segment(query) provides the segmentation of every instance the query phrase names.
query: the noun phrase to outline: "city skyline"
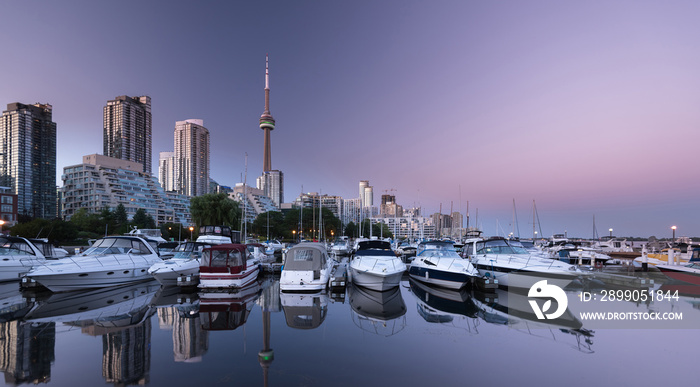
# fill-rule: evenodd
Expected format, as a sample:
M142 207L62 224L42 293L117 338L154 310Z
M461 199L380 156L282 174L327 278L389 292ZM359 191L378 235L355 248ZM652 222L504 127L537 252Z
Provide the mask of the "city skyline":
M624 1L602 4L565 4L550 2L488 4L444 1L438 4L404 1L336 3L286 2L215 4L180 2L139 4L138 15L116 5L71 1L29 9L21 4L5 3L0 8L9 18L0 27L2 34L33 42L16 48L1 66L0 104L41 102L53 105L53 121L57 123L57 172L102 149L101 113L105 102L119 95L152 97L153 165L160 152L171 150L173 123L195 117L205 120L211 136L211 178L230 187L243 180L246 152L249 156L249 182L263 170L259 123L262 57L269 52L275 75L275 118L284 124L275 135L275 166L283 172L288 201L303 191L355 198L358 180L370 180L378 197L389 189L403 208L422 207L425 214L452 209L465 215L468 200L472 220L478 207L480 226L490 235L509 233L515 199L521 231L531 229L532 201L536 201L543 232L591 237L595 215L597 230L622 235L670 237L672 225L678 226L677 235L700 235L699 181L689 144L700 139L698 101L699 28L693 19L700 6L693 2L656 3ZM182 28L172 20L188 20L191 28Z

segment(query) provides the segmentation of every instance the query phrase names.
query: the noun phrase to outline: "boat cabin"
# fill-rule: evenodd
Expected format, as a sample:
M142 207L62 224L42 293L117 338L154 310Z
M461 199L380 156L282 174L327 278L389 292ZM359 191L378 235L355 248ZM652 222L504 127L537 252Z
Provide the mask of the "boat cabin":
M221 244L208 247L203 250L200 266L200 273L224 273L237 274L247 270L248 251L245 245L237 244Z
M313 279L320 279L320 273L327 265L328 257L324 246L319 243L302 243L293 247L287 252L283 270L286 271L313 271Z
M219 225L208 225L206 226L201 226L199 229L199 237L197 241L201 242L205 242L214 241L221 239L225 240L228 243L234 243L236 244L241 242L241 236L240 231L232 230L229 226Z

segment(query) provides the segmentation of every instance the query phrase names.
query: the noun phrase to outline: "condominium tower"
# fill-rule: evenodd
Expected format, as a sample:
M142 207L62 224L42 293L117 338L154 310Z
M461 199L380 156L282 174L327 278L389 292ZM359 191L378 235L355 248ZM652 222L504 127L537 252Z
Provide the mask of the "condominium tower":
M152 143L151 100L149 96L131 97L123 95L109 101L103 110L103 154L110 157L139 163L143 165L143 172L151 173Z
M198 196L203 195L209 192L210 158L210 139L208 129L203 126L203 120L199 119L189 119L184 121L177 121L174 134L174 150L173 168L174 188L178 193L190 196Z
M48 104L41 104L27 105L20 103L12 103L7 105L7 110L3 111L0 123L0 186L10 187L12 192L17 194L17 206L18 214L48 219L56 218L56 123L52 121L52 106Z

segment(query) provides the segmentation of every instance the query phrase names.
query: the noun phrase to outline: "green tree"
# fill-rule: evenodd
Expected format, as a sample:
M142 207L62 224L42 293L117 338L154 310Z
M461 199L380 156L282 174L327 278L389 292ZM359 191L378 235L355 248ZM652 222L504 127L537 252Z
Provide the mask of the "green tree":
M252 231L263 239L267 239L268 233L268 220L269 222L269 235L271 239L280 238L288 238L289 231L285 225L285 217L280 211L269 211L268 212L262 213L257 216L252 225Z
M241 212L238 202L231 199L224 193L218 193L216 194L207 194L191 198L190 201L190 213L193 220L197 226L208 225L227 225L235 229L240 228Z
M128 217L125 206L124 205L120 203L116 208L113 214L113 218L115 223L116 228L121 228L127 225L128 221Z
M100 215L96 214L90 213L85 208L81 208L72 215L70 221L76 226L79 231L89 232L98 235L103 235L105 231L105 224L102 219Z
M359 231L357 226L358 225L353 222L349 222L346 226L344 231L344 235L354 238L358 237L358 231Z
M139 208L135 213L131 223L132 225L141 229L151 229L155 228L155 221L143 208Z
M178 241L178 238L183 238L184 235L189 235L189 230L182 225L178 223L166 223L162 224L160 228L162 236L167 240L171 238L176 241Z
M379 237L381 236L385 238L392 238L393 235L385 223L376 223L372 222L371 235L369 232L369 228L370 220L365 218L362 223L363 236L366 237L374 236Z

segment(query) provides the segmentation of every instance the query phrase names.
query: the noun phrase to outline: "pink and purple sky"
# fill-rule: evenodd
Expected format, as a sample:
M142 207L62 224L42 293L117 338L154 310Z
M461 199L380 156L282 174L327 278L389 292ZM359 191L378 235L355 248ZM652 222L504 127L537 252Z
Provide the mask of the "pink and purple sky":
M2 2L0 31L4 44L0 67L0 107L12 102L53 104L58 131L58 182L64 166L80 163L83 155L102 152L102 106L117 95L150 95L153 109L153 166L157 166L158 152L172 150L175 121L200 118L211 133L211 177L224 186L241 182L248 152L248 181L252 183L262 168L263 133L257 126L264 104L264 54L270 54L271 111L278 124L272 134L272 166L285 172L285 201L290 201L303 190L356 198L359 180L371 180L377 204L383 191L391 189L403 207L421 206L426 215L441 209L465 212L468 200L473 224L477 207L480 225L489 236L512 231L512 201L516 201L521 237L532 237L532 200L536 201L543 234L568 232L570 236L592 237L594 215L600 236L613 227L615 235L670 237L672 224L678 227L677 235L700 236L700 172L692 144L700 142L700 22L700 3L693 1L604 1L582 2L540 1L270 1L242 2L126 1L109 3L88 1L37 2Z

